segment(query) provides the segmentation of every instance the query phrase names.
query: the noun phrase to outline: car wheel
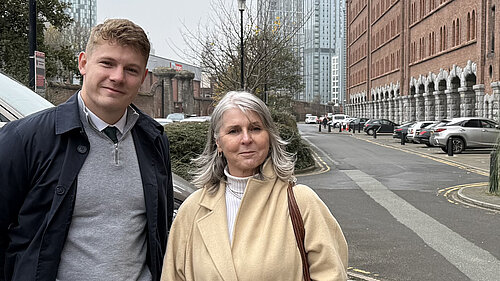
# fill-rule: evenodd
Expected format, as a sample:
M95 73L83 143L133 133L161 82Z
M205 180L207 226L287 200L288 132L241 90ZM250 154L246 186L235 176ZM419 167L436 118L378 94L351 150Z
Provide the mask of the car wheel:
M442 147L439 148L441 148L443 152L447 153L448 151L446 146Z
M459 138L452 138L453 152L453 153L458 154L462 153L465 149L465 144L463 140Z
M366 133L371 136L372 135L374 134L374 130L372 129L368 129Z
M433 145L429 143L425 143L426 146L429 147L433 147Z

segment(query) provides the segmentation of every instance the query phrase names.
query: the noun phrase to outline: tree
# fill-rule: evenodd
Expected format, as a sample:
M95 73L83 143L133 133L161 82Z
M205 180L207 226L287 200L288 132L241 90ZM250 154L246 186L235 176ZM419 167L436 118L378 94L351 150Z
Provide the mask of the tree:
M0 2L0 70L1 70L24 84L28 85L29 73L29 47L28 43L29 21L29 10L28 1L24 0L5 0ZM57 0L37 0L37 49L46 53L46 72L48 78L57 76L60 67L67 69L76 68L76 61L72 52L65 46L59 46L55 49L53 45L47 45L44 39L45 32L50 25L57 30L61 30L70 24L72 21L71 17L65 13L65 9L69 8L69 4L61 2Z
M265 92L277 92L292 96L303 89L301 71L301 61L298 50L299 46L296 41L297 33L302 27L302 22L277 16L271 12L268 1L258 1L259 7L250 7L245 10L244 39L244 73L245 89L262 97ZM185 30L183 36L186 45L190 48L188 52L183 53L192 60L200 63L203 70L207 72L214 79L216 94L221 94L231 90L240 89L240 60L241 56L240 45L240 13L234 5L227 5L224 0L218 0L212 3L212 10L211 25L207 25L203 31L199 27L197 32Z

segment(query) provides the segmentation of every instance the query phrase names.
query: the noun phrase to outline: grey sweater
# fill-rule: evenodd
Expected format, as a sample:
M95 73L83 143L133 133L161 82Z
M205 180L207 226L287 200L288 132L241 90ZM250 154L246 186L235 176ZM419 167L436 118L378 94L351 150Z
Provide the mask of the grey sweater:
M82 111L82 119L84 128L90 142L90 152L78 176L77 191L72 221L66 242L61 257L57 279L62 281L95 280L152 280L151 274L146 263L147 246L146 241L146 211L141 178L133 139L130 131L137 119L137 114L129 107L124 134L118 134L119 141L116 145L103 133L98 131L89 121Z

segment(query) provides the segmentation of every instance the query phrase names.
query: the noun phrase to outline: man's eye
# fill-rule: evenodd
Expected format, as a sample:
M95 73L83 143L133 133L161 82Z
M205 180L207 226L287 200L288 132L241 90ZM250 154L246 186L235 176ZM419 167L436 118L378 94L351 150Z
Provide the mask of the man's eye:
M137 74L138 72L138 70L131 68L130 68L126 70L132 73Z
M111 63L107 61L101 61L101 65L102 64L106 66L111 66Z

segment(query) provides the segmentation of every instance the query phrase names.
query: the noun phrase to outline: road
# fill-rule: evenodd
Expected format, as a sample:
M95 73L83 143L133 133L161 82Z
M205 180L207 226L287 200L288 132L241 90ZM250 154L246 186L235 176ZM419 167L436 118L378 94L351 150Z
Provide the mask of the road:
M424 153L412 152L379 145L364 139L343 133L319 133L317 125L298 124L302 136L311 146L317 157L318 169L297 177L298 181L312 187L325 202L341 225L349 245L349 272L373 280L500 280L500 213L467 205L456 200L447 190L458 185L471 185L487 182L488 178L484 172L464 168L427 157Z

